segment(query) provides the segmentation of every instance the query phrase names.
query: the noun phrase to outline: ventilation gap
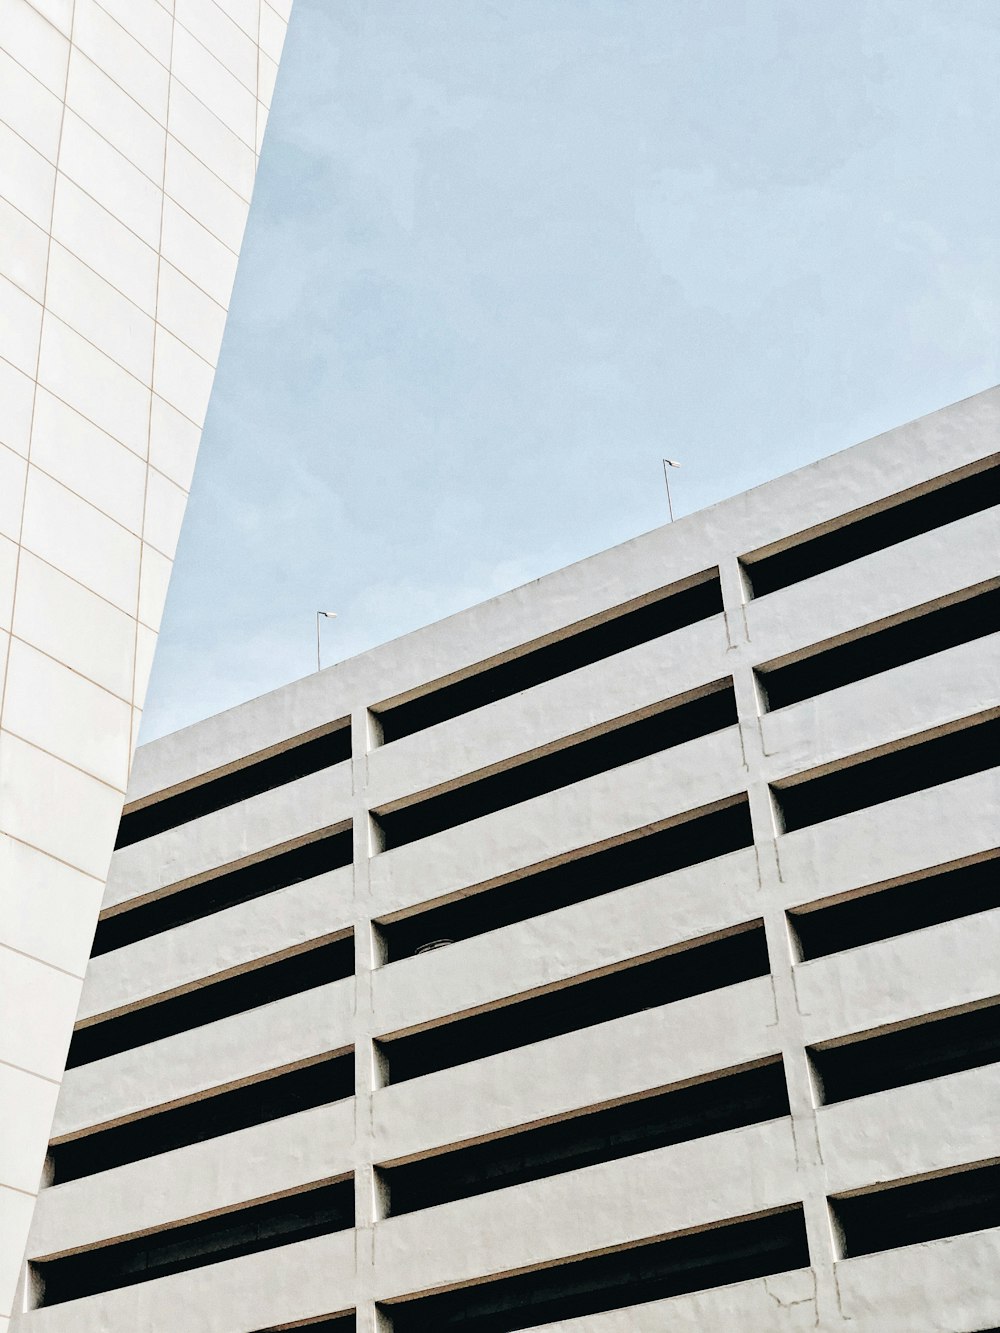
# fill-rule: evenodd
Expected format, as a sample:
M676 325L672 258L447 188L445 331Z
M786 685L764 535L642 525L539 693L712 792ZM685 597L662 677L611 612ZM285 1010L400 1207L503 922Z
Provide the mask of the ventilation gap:
M512 659L483 667L462 679L431 689L417 697L398 704L384 704L372 710L379 725L384 745L612 656L722 612L723 606L718 570L710 570L697 577L699 581L680 590L665 588L641 605L629 604L617 609L596 625L569 631L562 638L536 647L526 646Z
M391 1305L394 1333L489 1333L546 1325L612 1310L808 1267L809 1257L801 1206L691 1234L639 1245Z
M65 1067L71 1069L269 1004L353 975L354 967L354 935L350 935L196 988L173 997L137 1007L119 1015L75 1029Z
M912 1084L991 1064L1000 1059L1000 1006L995 1005L920 1023L893 1032L809 1050L823 1102L829 1104Z
M763 925L754 921L721 938L698 943L649 961L623 966L619 970L480 1013L453 1020L413 1034L380 1041L379 1046L388 1063L388 1080L394 1084L625 1016L768 974L769 968Z
M743 557L742 564L754 597L760 597L992 507L1000 501L1000 466L995 464L958 479L940 478L935 489L914 496L904 493L876 512L844 520L836 528L813 535L805 532L795 541L772 553L756 552Z
M832 647L816 649L808 655L783 665L760 667L758 674L768 709L773 711L991 634L1000 630L1000 588L993 589L935 609L920 608L907 619L883 629L859 633L857 637Z
M33 1265L41 1289L41 1306L51 1306L270 1249L352 1227L354 1223L354 1179L348 1179L220 1215Z
M53 1175L52 1184L62 1184L136 1161L266 1123L306 1110L353 1097L355 1088L353 1051L324 1058L309 1065L272 1075L249 1084L205 1096L200 1099L49 1146Z
M868 759L856 760L820 776L800 778L787 785L772 786L785 833L994 768L1000 759L1000 717L985 721L976 721L950 732L913 742Z
M351 733L348 721L320 736L294 742L279 752L258 759L250 758L241 767L216 777L210 777L178 793L154 799L149 803L125 812L119 826L116 849L126 847L165 831L350 759L351 755Z
M952 1174L854 1196L833 1198L831 1204L843 1237L844 1257L855 1257L1000 1226L1000 1165L965 1170Z
M669 827L540 870L407 917L378 923L386 962L410 957L437 940L459 941L578 903L751 846L753 838L747 798L743 795L722 808L705 813L697 811Z
M757 1068L717 1074L708 1081L573 1116L574 1117L380 1171L390 1199L389 1214L397 1215L476 1195L786 1116L789 1112L783 1065L779 1059Z
M830 905L797 909L788 914L800 947L802 961L808 961L1000 907L1000 849L986 860L934 872Z
M709 687L709 692L583 740L537 758L526 760L503 770L389 812L377 812L384 850L395 848L548 793L689 741L737 724L736 698L730 681Z
M255 1333L292 1333L297 1329L304 1329L308 1333L354 1333L357 1325L354 1311L324 1319L274 1326L269 1326L265 1329L256 1330Z
M95 957L281 889L329 871L351 865L353 858L352 830L349 826L286 851L281 851L234 870L227 871L106 916L99 921L91 953Z

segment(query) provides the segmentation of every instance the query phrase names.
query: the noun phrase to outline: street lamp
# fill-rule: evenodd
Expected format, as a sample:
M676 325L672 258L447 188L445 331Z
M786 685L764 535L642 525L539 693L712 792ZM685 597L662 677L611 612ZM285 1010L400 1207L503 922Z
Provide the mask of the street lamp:
M668 502L668 508L671 522L674 522L674 516L669 481L669 468L679 468L681 465L679 461L667 458L662 459Z
M321 671L321 663L320 622L321 618L336 618L337 613L330 611L316 611L316 646L317 672Z

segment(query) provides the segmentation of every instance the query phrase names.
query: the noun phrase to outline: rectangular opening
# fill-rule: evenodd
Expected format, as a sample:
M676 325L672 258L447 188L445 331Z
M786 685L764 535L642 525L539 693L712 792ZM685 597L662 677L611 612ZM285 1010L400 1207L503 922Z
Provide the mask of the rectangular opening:
M993 768L1000 762L1000 717L981 721L865 759L855 760L833 771L772 788L778 804L783 830L789 832Z
M992 1165L849 1197L833 1198L831 1204L843 1235L844 1257L854 1257L1000 1226L1000 1166Z
M769 710L776 710L990 634L1000 631L1000 587L940 607L920 608L907 619L873 632L861 632L849 641L827 648L820 647L808 655L783 665L759 668L758 673Z
M824 1103L830 1104L991 1064L1000 1059L1000 1006L994 1004L987 1007L918 1023L900 1030L809 1051Z
M754 597L760 597L989 508L1000 502L1000 465L995 464L954 480L941 478L935 488L915 496L904 493L875 512L847 518L840 526L812 535L807 532L775 552L744 555L742 562Z
M354 946L353 933L340 938L162 1000L138 1006L116 1016L75 1028L65 1068L71 1069L202 1026L353 975L354 969Z
M390 1197L389 1214L397 1215L535 1180L789 1115L783 1064L780 1058L757 1068L719 1073L707 1081L595 1110L403 1165L381 1169Z
M748 801L744 795L724 807L706 812L694 812L681 823L538 870L522 877L397 920L378 922L386 961L407 958L437 942L449 943L472 937L724 855L752 845L753 839Z
M280 1072L251 1083L212 1094L196 1100L49 1146L52 1183L57 1185L285 1117L301 1111L353 1097L355 1088L353 1051L324 1058L306 1066Z
M834 904L795 910L789 914L804 962L1000 907L1000 853L998 849L987 859L970 864L942 869Z
M384 850L395 848L589 778L696 738L737 724L735 697L731 681L718 682L696 698L666 706L662 710L509 767L392 811L376 812Z
M801 1206L688 1234L646 1243L390 1305L394 1333L445 1333L457 1329L465 1333L495 1333L568 1320L807 1267L809 1258Z
M354 1187L352 1177L267 1202L243 1207L230 1212L34 1265L42 1296L40 1305L51 1306L253 1253L257 1253L354 1226Z
M355 1312L347 1313L318 1320L311 1320L301 1323L283 1324L279 1326L269 1326L265 1329L256 1330L256 1333L290 1333L297 1329L304 1329L308 1333L353 1333L357 1326Z
M563 638L534 647L527 646L511 659L484 667L461 679L431 689L413 699L372 709L381 731L383 745L573 671L722 612L723 606L718 570L710 570L699 576L699 581L680 590L664 589L642 604L621 607L599 623L568 632Z
M150 803L126 811L121 820L115 846L119 849L321 770L351 759L351 730L348 721L321 735L296 741L280 751L257 759L252 758L239 768L204 780L175 794L153 799Z
M408 1035L381 1041L380 1048L388 1064L388 1082L397 1083L485 1057L768 974L769 966L763 924L753 921L720 938L697 943L646 962L637 962L601 976L565 985L558 989Z
M233 870L225 871L181 889L170 892L102 917L98 924L91 955L95 957L242 903L332 870L350 865L353 859L353 835L349 826L285 851L281 851Z

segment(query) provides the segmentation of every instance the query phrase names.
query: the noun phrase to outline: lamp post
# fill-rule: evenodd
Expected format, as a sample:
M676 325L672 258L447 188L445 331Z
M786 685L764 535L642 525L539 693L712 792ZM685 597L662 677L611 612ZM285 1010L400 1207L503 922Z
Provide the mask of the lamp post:
M668 503L668 508L671 524L674 520L674 516L669 481L669 468L679 468L681 465L679 461L667 458L662 459Z
M337 613L329 611L316 611L316 650L317 672L321 671L321 653L320 624L321 618L336 618Z

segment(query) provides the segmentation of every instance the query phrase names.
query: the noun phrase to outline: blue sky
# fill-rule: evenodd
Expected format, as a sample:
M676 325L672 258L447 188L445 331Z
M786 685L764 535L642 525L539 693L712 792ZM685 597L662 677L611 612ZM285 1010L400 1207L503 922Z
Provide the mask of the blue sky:
M660 456L683 460L674 478L677 512L689 512L1000 381L1000 93L1000 5L983 0L296 0L218 372L151 681L142 739L148 740L314 670L314 610L338 611L324 632L325 665L647 530L666 519Z

